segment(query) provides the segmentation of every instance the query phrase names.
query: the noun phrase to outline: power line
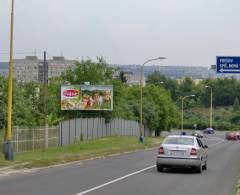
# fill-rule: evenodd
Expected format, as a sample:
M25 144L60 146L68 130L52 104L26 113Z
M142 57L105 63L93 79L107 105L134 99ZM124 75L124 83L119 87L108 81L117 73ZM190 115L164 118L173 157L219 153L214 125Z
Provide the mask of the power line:
M40 55L40 52L15 52L12 54L16 55L21 54L19 55L24 54L34 54L39 53ZM8 52L0 52L0 54L7 55L11 54Z

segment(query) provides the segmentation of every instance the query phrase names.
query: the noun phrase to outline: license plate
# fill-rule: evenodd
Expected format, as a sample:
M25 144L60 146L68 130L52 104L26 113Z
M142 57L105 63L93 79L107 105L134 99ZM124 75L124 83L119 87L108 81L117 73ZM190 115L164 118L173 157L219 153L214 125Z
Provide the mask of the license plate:
M185 151L178 151L172 150L174 151L169 151L170 155L182 155L180 156L185 155Z

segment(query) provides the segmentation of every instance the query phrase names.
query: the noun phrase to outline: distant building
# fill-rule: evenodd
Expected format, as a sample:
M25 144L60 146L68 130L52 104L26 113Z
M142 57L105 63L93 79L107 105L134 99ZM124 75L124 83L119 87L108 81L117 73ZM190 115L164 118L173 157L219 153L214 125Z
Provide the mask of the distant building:
M71 68L75 67L75 65L76 61L74 60L67 60L63 57L59 56L61 57L56 56L54 57L52 58L54 59L48 60L48 78L51 78L61 76L62 73L66 72L67 68Z
M13 79L14 77L17 81L24 82L28 82L32 81L36 82L43 83L45 79L47 80L53 77L59 76L63 73L65 72L68 67L74 67L75 65L75 61L73 60L65 60L64 57L53 57L53 59L47 60L46 63L46 67L44 67L44 61L40 59L39 60L37 56L26 56L25 59L14 59L13 62ZM46 75L46 78L44 78L44 75Z
M8 63L6 62L0 62L0 76L3 76L8 77Z
M223 78L227 77L228 78L233 77L237 79L240 79L240 74L216 74L216 69L215 71L214 66L209 67L205 66L182 66L178 65L180 66L145 66L143 70L144 70L144 73L145 79L155 71L157 71L161 74L172 79L179 80L180 80L186 77L190 77L191 79L196 80L196 84L197 83L202 80L209 78ZM140 65L118 65L114 64L116 65L109 65L112 67L117 67L119 71L126 72L132 72L133 75L138 74L140 73L141 67Z
M138 73L126 72L125 71L124 76L125 76L127 81L126 83L131 86L134 85L140 85L141 77L141 73L137 72ZM144 87L146 83L146 79L144 75L143 74L143 78L142 78L143 80L142 81Z
M192 79L193 83L193 84L197 85L202 81L204 80L202 79ZM176 79L177 83L180 84L184 82L182 81L184 81L186 77L182 77L181 79Z
M44 67L44 62L36 56L27 56L23 59L13 59L13 76L17 81L24 82L28 82L32 81L42 83L47 81L51 78L60 76L66 71L68 67L73 68L75 67L75 60L68 60L61 56L56 56L51 59L47 59L46 63L46 67ZM228 78L233 77L240 80L240 74L216 74L215 66L213 64L211 67L203 66L152 66L144 66L143 72L144 72L143 82L144 86L148 76L152 74L154 71L158 71L162 74L172 79L179 80L181 81L182 78L189 77L196 81L196 83L202 80L209 78ZM113 64L108 66L116 69L112 77L117 78L122 71L125 75L127 80L127 84L132 85L139 85L140 81L140 77L141 65L137 65L133 64L129 65L123 65ZM4 62L0 62L0 75L8 77L8 63Z

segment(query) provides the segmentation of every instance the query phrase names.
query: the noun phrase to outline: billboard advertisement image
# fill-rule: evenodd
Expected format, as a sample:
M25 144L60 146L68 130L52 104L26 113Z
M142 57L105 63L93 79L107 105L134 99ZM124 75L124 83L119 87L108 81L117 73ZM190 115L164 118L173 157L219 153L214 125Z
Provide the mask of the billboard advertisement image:
M76 110L80 109L81 105L80 98L80 93L81 93L80 89L80 85L63 85L65 86L61 86L61 110Z
M112 110L113 108L113 86L99 85L80 85L76 88L77 87L72 85L68 85L66 86L62 86L61 93L61 110Z

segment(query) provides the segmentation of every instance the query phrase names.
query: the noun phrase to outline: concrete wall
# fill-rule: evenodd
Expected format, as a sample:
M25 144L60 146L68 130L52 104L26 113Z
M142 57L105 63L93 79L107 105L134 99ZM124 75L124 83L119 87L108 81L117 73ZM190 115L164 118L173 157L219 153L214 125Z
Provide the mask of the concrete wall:
M110 136L119 136L123 135L128 136L139 136L139 124L135 121L126 120L120 119L116 119L112 120L108 123L105 123L105 119L103 118L78 118L74 119L63 121L59 123L59 145L66 145L70 144L74 142L74 140L80 140L81 135L82 136L84 140L94 139L96 138Z

